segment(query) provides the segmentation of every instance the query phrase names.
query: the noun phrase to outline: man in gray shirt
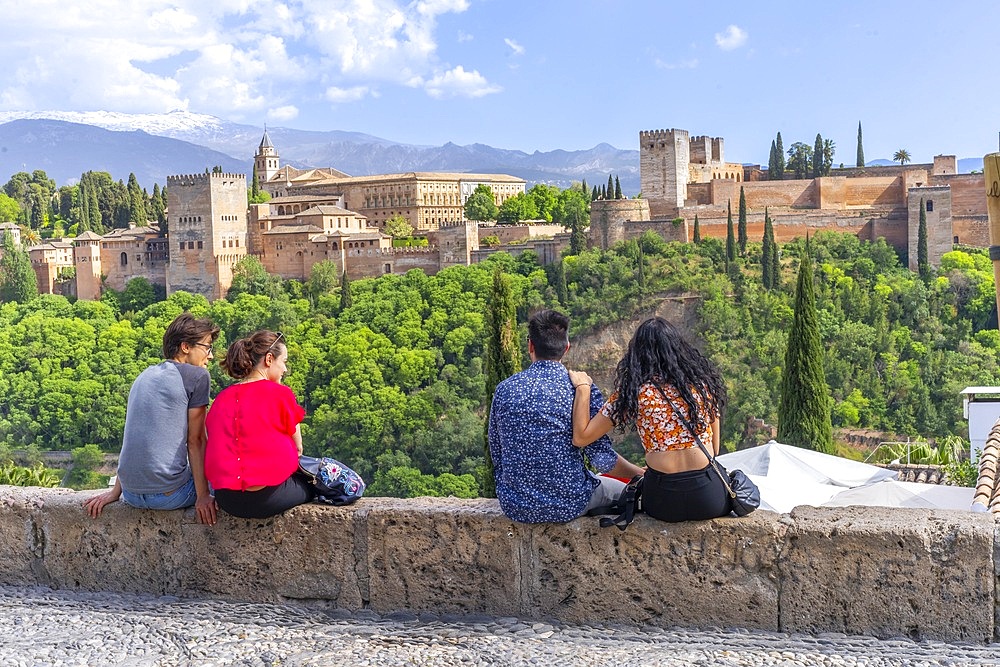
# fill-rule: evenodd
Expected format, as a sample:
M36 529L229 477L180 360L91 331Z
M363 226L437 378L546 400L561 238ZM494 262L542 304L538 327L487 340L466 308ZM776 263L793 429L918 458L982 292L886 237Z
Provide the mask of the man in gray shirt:
M213 356L213 343L221 330L207 319L196 319L188 313L183 313L168 326L163 339L164 361L146 369L136 378L129 392L122 447L115 486L111 490L87 499L83 504L92 518L99 516L104 506L121 499L130 506L147 509L168 510L195 506L200 523L211 525L216 522L216 506L204 474L205 420L209 398L210 377L206 367Z

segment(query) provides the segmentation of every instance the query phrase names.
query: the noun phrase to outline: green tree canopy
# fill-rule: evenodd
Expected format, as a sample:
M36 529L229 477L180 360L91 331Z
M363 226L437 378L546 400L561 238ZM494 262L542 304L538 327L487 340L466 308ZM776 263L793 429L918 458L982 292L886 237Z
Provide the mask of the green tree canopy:
M475 189L466 202L465 207L465 216L467 220L484 221L491 221L497 219L498 211L495 201L495 197L491 188L485 184L479 184Z
M383 233L394 238L401 237L408 237L412 235L413 231L413 227L410 223L404 216L398 214L391 217L386 220L382 229Z

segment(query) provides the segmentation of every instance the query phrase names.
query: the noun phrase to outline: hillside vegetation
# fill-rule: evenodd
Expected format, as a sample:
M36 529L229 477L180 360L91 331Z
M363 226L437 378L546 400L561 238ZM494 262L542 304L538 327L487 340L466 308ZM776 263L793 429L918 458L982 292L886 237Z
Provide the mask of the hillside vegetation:
M695 329L705 352L719 364L730 387L730 403L724 421L724 442L734 445L750 415L774 422L786 337L792 316L790 284L804 243L789 243L781 247L782 285L769 291L761 287L760 244L749 243L746 254L727 267L722 243L669 244L649 233L642 239L565 258L563 264L542 268L530 251L515 259L502 252L481 265L449 268L430 278L419 271L351 282L346 308L332 270L322 266L306 284L269 277L253 259L243 260L229 299L210 303L200 296L177 292L162 302L136 278L127 298L109 292L103 302L75 301L49 295L0 307L0 442L8 447L70 450L92 443L109 452L119 449L127 394L137 373L160 358L161 335L169 321L184 310L210 317L223 328L216 355L232 340L261 327L283 331L289 343L289 383L307 409L304 437L308 453L333 455L355 467L371 482L374 493L475 495L482 454L484 304L489 297L492 268L498 264L511 276L521 327L532 309L559 306L572 316L574 338L600 325L626 320L670 293L701 295ZM867 244L850 235L822 233L810 241L834 425L875 429L925 437L966 434L958 391L967 386L1000 383L1000 335L995 328L995 295L990 261L982 250L956 250L945 255L941 268L926 282L902 267L894 251L882 241ZM221 390L229 381L213 363L213 391Z

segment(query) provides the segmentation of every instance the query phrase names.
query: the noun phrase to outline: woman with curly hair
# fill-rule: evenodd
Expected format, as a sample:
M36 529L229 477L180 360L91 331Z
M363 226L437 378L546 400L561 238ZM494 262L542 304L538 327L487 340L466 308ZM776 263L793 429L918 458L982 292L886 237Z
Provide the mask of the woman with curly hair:
M723 516L731 512L728 491L695 439L696 437L713 456L719 453L719 419L726 400L726 390L717 368L679 333L675 327L661 317L653 317L639 326L616 370L614 393L598 414L591 419L588 411L591 380L586 373L571 371L570 378L576 389L573 418L574 445L583 447L617 427L621 431L630 428L638 433L646 453L647 470L644 476L642 495L644 511L655 518L670 522L708 519Z
M227 513L244 518L266 518L314 499L314 489L308 482L296 475L302 442L299 424L305 415L292 390L279 382L286 371L287 350L281 333L262 330L231 343L220 365L237 382L220 392L209 410L206 422L208 437L205 465L206 475L215 492L216 503Z

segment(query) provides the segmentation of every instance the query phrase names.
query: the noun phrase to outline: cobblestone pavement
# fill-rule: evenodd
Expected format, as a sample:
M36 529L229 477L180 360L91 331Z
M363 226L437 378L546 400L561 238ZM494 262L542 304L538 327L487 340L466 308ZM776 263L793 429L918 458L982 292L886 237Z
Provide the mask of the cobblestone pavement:
M765 632L671 629L629 626L573 626L500 618L396 614L381 616L368 611L318 610L295 605L250 604L212 600L182 600L177 598L58 591L0 586L0 665L240 665L253 666L296 665L348 666L357 665L621 665L631 667L650 665L756 665L779 666L806 665L868 666L901 665L1000 665L1000 646L962 645L904 640L882 640L837 634L811 636Z

